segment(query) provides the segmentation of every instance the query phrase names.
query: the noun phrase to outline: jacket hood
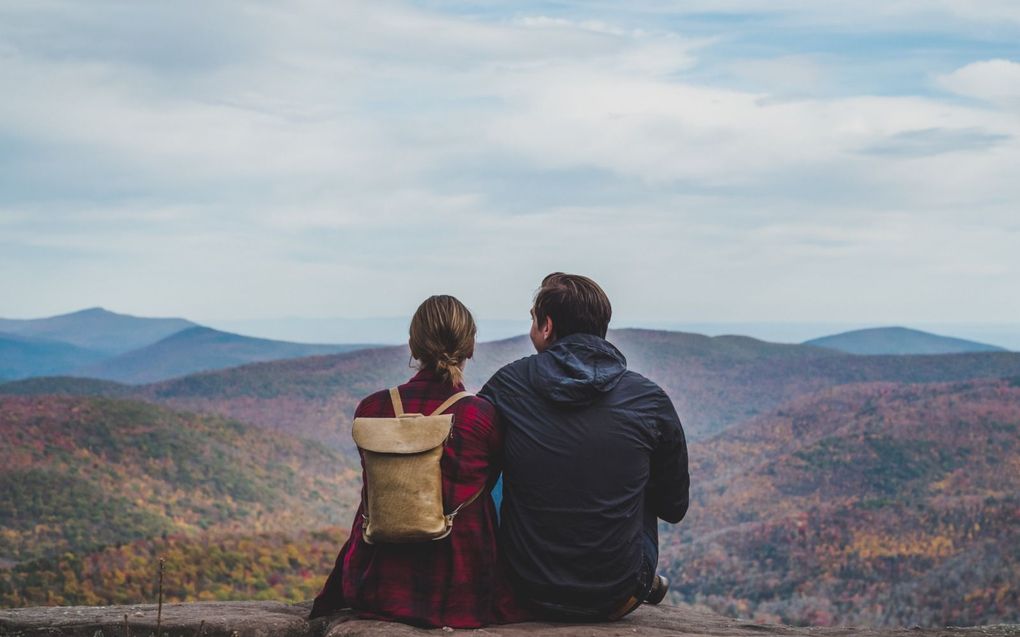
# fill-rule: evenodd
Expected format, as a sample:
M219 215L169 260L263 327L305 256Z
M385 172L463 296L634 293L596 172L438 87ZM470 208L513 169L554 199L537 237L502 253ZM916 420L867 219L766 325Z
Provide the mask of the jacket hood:
M598 336L586 334L574 334L557 340L546 350L533 358L532 384L538 393L555 402L579 405L588 405L602 394L611 390L618 384L626 371L626 358L615 346Z

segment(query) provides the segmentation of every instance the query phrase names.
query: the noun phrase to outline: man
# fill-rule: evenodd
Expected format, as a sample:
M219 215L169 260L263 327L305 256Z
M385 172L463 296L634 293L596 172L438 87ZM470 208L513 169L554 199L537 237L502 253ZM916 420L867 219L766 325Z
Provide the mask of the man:
M665 594L669 583L655 573L658 556L657 519L677 524L687 512L689 483L687 451L683 429L670 399L659 386L627 368L625 356L605 339L611 315L610 300L595 282L584 276L552 273L543 280L532 309L531 339L538 353L505 366L490 379L480 393L494 404L506 427L501 537L512 581L523 596L555 618L582 621L619 619L642 603L659 603Z

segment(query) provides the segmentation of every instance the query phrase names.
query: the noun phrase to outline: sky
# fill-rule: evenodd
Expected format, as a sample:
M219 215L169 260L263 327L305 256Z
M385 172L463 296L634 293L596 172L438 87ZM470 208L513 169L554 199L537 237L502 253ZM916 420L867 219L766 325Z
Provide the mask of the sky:
M94 306L144 316L179 316L208 321L407 316L430 293L455 293L481 318L526 319L532 293L550 271L586 273L607 289L619 322L1020 323L1020 4L1014 0L725 0L586 2L79 2L4 0L0 16L0 316L29 319Z

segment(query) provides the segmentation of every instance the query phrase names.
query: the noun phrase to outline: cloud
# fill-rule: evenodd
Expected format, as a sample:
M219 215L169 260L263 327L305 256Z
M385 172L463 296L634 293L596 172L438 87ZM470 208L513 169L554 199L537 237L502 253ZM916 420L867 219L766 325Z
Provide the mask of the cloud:
M993 59L969 64L950 73L939 77L938 82L942 87L956 94L1010 107L1020 107L1020 63L1003 59Z
M920 157L952 152L984 150L1010 140L1010 136L999 133L990 133L979 128L955 129L928 128L897 133L862 149L864 154L909 157Z
M829 2L815 2L811 0L775 0L765 3L754 0L687 0L681 3L670 0L635 0L627 5L628 11L657 15L763 17L773 17L782 24L807 24L844 29L865 27L872 30L891 31L930 31L934 29L957 33L973 25L986 28L990 25L999 27L1020 25L1020 7L1012 0L894 0L833 0ZM610 13L616 3L604 1L596 4ZM571 6L593 6L588 0L582 2L574 1Z
M830 89L831 82L828 71L822 63L810 56L801 55L761 59L745 59L733 62L729 70L745 84L757 90L766 92L771 95L785 97L800 97L818 94Z
M0 297L54 311L101 304L141 313L233 316L394 314L441 285L470 297L483 316L514 316L543 273L559 269L587 271L618 295L627 314L672 319L827 318L810 298L858 298L858 308L833 300L842 312L932 313L943 304L925 278L934 272L957 291L985 286L989 297L959 311L990 315L1019 309L993 298L1020 269L1007 245L1015 241L1020 127L1010 100L1015 62L925 58L907 43L880 64L921 87L932 78L951 95L866 83L876 62L864 52L815 53L819 40L933 26L952 31L958 15L985 24L995 15L1007 21L1011 5L909 2L873 3L877 18L851 4L782 1L764 8L759 2L520 5L511 12L481 5L424 7L397 2L224 3L207 12L135 4L12 3L0 10L0 85L13 88L0 103L0 270L20 273L0 279ZM913 280L924 290L906 301L893 292Z

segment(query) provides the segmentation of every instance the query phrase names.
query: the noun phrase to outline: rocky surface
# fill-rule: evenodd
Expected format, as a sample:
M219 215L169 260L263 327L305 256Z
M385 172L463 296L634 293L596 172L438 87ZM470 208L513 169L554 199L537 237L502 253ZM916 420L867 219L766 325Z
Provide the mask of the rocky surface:
M415 636L429 634L459 634L490 637L537 635L561 637L605 637L687 635L707 635L725 637L759 637L766 635L833 637L847 636L882 637L1020 637L1020 625L1004 625L963 628L880 630L853 628L798 628L779 625L759 624L723 617L712 613L668 606L644 607L621 621L609 624L565 624L531 623L497 626L474 630L433 629L427 630L399 624L357 619L349 612L328 618L307 622L308 605L289 605L277 602L208 602L163 605L160 634L165 637L332 637ZM14 637L44 636L121 637L148 637L157 633L157 609L155 605L99 607L42 607L0 610L0 635Z

